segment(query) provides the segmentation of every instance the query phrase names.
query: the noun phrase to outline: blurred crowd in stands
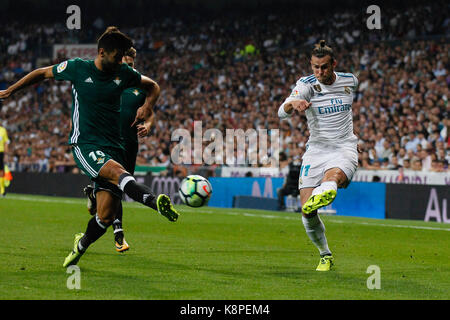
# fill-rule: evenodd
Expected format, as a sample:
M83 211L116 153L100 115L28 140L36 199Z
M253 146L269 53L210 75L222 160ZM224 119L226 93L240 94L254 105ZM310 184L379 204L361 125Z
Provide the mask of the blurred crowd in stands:
M393 8L382 15L382 30L368 30L366 26L367 13L359 8L336 11L328 14L294 10L290 12L258 12L240 17L224 14L208 18L193 16L183 19L169 16L150 21L146 26L118 26L133 38L137 52L136 69L158 81L161 88L161 96L155 108L156 120L151 136L141 140L138 165L167 166L171 164L171 152L177 141L171 141L171 134L175 129L184 128L193 132L193 121L202 121L203 130L216 127L225 135L226 129L279 129L281 150L290 158L303 153L309 135L305 116L297 114L287 121L280 121L277 115L278 107L290 93L298 78L312 73L309 63L310 48L320 39L324 39L334 48L338 63L336 71L351 72L359 77L359 85L353 106L355 134L359 137L360 155L360 169L405 169L442 172L447 171L450 159L449 112L450 85L449 56L450 19L447 15L449 3L440 1L402 9ZM75 166L67 141L70 129L71 92L69 82L44 81L17 94L11 99L5 100L0 111L0 123L7 128L11 141L8 162L17 171L69 172ZM0 89L4 89L39 65L47 47L57 43L96 43L96 37L111 23L98 18L93 25L70 31L62 24L35 25L9 24L0 29ZM50 56L50 64L59 62L67 56L54 59ZM234 165L224 158L222 163Z

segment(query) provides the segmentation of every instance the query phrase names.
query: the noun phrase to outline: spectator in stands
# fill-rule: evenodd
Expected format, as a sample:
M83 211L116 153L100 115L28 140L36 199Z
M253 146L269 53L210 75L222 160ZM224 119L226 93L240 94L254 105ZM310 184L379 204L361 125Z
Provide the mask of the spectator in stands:
M405 158L403 161L403 169L406 170L412 170L411 165L411 160L409 158Z
M415 157L414 157L411 162L411 169L415 171L422 171L422 163L420 159L421 158Z

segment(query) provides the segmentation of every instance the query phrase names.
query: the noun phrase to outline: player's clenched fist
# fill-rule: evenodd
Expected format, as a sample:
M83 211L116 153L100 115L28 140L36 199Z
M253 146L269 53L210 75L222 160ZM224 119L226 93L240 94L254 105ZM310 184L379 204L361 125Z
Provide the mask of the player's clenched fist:
M294 109L298 111L303 111L309 108L310 107L312 103L305 100L300 100L296 101L292 101Z
M307 101L307 100L300 99L298 100L294 100L289 102L285 104L284 108L286 113L290 114L294 109L300 112L303 111L304 111L310 107L312 103Z

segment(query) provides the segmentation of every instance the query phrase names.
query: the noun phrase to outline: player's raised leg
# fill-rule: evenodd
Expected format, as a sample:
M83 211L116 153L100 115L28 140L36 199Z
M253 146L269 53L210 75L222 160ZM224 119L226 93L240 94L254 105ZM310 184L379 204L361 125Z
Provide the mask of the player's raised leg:
M319 251L320 257L320 261L316 271L330 271L333 264L333 259L331 251L330 251L325 233L325 227L318 214L317 215L317 210L308 214L303 214L302 219L307 235ZM309 199L314 189L315 188L301 188L300 191L301 203L302 201L302 208L306 200L304 199Z
M178 212L174 208L168 195L160 194L157 198L150 188L145 185L136 182L135 178L123 168L123 166L113 160L109 160L101 169L99 175L103 178L118 186L122 191L135 201L139 202L155 210L165 217L170 221L175 222L179 216Z

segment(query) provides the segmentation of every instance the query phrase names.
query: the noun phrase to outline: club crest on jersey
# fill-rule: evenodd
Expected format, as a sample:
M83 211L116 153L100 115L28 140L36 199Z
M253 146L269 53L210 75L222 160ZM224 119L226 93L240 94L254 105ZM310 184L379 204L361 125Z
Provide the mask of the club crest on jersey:
M106 158L98 158L97 160L97 164L103 164L105 159Z
M351 94L351 92L350 88L346 86L345 88L344 86L344 92L347 94Z
M315 85L313 85L314 90L318 92L321 92L322 90L319 84Z
M63 61L65 62L60 63L57 68L57 72L60 73L66 69L67 65L67 61Z
M116 77L116 78L117 79L113 80L116 84L116 85L120 85L121 81L119 78L120 77Z
M136 89L132 92L137 96L139 95L139 91Z

